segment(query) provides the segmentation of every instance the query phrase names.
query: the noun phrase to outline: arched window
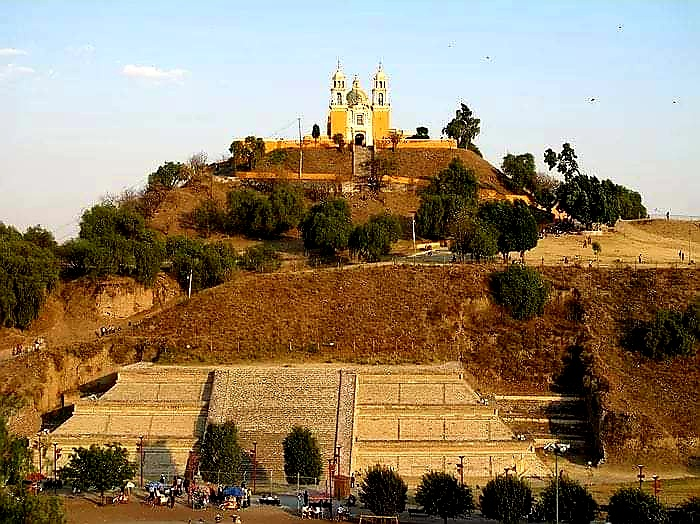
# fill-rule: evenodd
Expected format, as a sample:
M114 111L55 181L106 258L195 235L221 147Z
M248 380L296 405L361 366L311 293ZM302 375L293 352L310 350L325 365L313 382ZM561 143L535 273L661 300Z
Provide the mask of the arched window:
M383 93L379 93L378 98L378 105L384 105L384 97Z
M342 95L341 93L337 93L337 102L338 104L342 104Z

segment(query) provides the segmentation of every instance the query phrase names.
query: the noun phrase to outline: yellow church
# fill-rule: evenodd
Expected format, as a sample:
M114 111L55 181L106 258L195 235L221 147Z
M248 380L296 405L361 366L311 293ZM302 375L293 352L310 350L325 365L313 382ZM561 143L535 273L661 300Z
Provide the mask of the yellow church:
M327 126L327 132L329 139L339 133L343 135L345 142L360 146L373 146L389 136L390 124L390 105L388 95L388 79L380 62L372 81L371 100L361 87L359 79L356 75L349 90L346 86L346 77L342 70L340 62L338 62L337 68L331 79L331 94Z

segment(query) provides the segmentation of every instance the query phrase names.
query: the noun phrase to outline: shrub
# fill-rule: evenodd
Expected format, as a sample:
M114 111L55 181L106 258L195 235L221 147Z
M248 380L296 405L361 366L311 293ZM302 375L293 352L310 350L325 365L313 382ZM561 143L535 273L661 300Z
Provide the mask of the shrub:
M696 340L697 330L696 304L692 303L684 313L663 309L657 311L653 320L648 322L636 320L631 321L621 340L621 345L631 351L636 351L649 358L658 359L670 358L680 355L684 356L692 354Z
M393 516L403 512L405 508L407 497L407 486L399 474L387 467L377 464L367 470L361 483L360 488L359 498L362 503L376 515L381 516Z
M588 490L578 482L563 475L559 479L559 516L560 520L573 524L587 524L594 519L597 509L597 504ZM548 522L554 521L556 514L556 479L553 478L540 495L542 503L541 505L544 515Z
M281 264L278 253L271 247L264 244L259 246L252 246L247 249L244 254L239 260L239 263L242 268L250 271L265 272L271 272L280 268Z
M667 522L667 515L665 509L658 503L653 495L645 493L638 489L634 488L622 488L613 494L609 501L608 510L608 520L613 524L662 524Z
M496 303L506 308L512 317L519 320L524 320L543 313L545 304L549 294L551 286L536 270L520 265L510 265L507 270L490 274L490 287L493 298Z
M188 289L190 272L192 272L192 292L218 285L232 278L237 264L235 251L229 246L221 242L213 243L206 243L202 241L179 236L177 237L169 237L165 248L172 263L171 272L184 290Z
M350 208L344 199L334 199L314 205L305 216L300 225L305 247L309 249L319 249L323 254L332 255L337 250L341 250L347 247L352 228Z
M441 472L432 471L422 476L421 483L417 489L415 497L417 503L421 506L426 514L440 516L446 524L448 519L463 515L474 509L473 497L470 489L466 486L461 486L452 475Z
M402 231L399 219L394 216L381 214L373 216L364 224L356 226L349 238L348 245L352 254L371 262L378 261L382 255L386 255L390 252L391 246L394 243L401 237Z
M483 489L480 498L481 513L487 518L498 520L504 524L518 524L522 518L530 512L532 505L532 490L526 481L513 475L500 475L489 481Z
M226 221L226 214L219 206L215 200L207 199L199 204L192 213L192 220L197 230L201 232L212 232L223 231Z

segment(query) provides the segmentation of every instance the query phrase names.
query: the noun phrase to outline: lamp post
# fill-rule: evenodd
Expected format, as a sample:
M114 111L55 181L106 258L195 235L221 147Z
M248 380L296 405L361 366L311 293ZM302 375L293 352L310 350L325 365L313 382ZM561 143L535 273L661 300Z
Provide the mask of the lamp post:
M544 446L544 450L549 452L553 452L555 456L555 481L556 487L555 508L556 524L559 524L559 481L558 458L559 455L565 453L570 447L570 445L558 442L553 442L555 443L550 443Z
M463 476L464 478L463 465L463 461L465 456L459 456L460 462L457 466L460 476L460 485L462 486L464 485Z
M643 472L644 465L639 464L637 467L639 470L637 477L639 480L639 490L642 491L643 484L643 480L645 476Z
M53 449L53 463L54 461L53 474L54 494L56 494L57 488L56 486L57 482L57 459L58 451L57 446L59 445L55 442L52 443Z
M254 495L256 492L256 487L257 465L257 443L256 441L252 443L254 447L252 451L253 451L253 467L252 476L253 488L252 490Z
M652 477L653 481L653 485L654 495L657 502L658 504L659 500L660 483L659 476L655 474Z
M145 456L143 442L144 436L140 434L139 438L139 442L137 443L137 447L139 452L140 464L140 486L143 490L144 484L143 480L144 472L144 454Z
M336 452L334 456L334 461L336 465L337 469L337 475L341 475L340 466L340 462L341 456L340 452L341 450L341 446L337 444L336 448Z
M328 470L329 474L328 485L329 490L330 506L330 515L331 521L333 518L333 488L332 484L333 478L333 474L335 470L335 466L334 459L328 459L329 466Z

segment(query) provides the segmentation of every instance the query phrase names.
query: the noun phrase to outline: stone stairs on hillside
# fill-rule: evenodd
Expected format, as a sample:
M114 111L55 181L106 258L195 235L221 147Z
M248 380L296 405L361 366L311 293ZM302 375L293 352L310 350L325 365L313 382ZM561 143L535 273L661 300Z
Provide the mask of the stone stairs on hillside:
M214 384L214 400L210 407L209 420L218 423L228 420L234 421L238 429L240 445L245 449L253 449L253 443L257 443L258 479L268 478L281 479L284 474L283 441L294 425L310 428L318 441L324 464L333 457L337 438L344 443L351 428L335 424L340 409L346 409L347 400L339 399L339 393L354 391L354 384L351 376L344 377L339 369L267 367L251 366L235 368L223 368L215 371ZM349 461L348 454L345 462Z
M533 440L538 448L544 446L547 442L558 441L570 444L573 453L583 455L590 454L593 438L592 429L588 421L585 403L583 397L567 395L496 395L496 402L503 420L516 435L520 435Z
M360 191L366 187L367 181L371 174L371 167L368 163L374 158L374 153L373 148L355 145L353 148L353 153L352 157L353 161L353 179L356 191Z

